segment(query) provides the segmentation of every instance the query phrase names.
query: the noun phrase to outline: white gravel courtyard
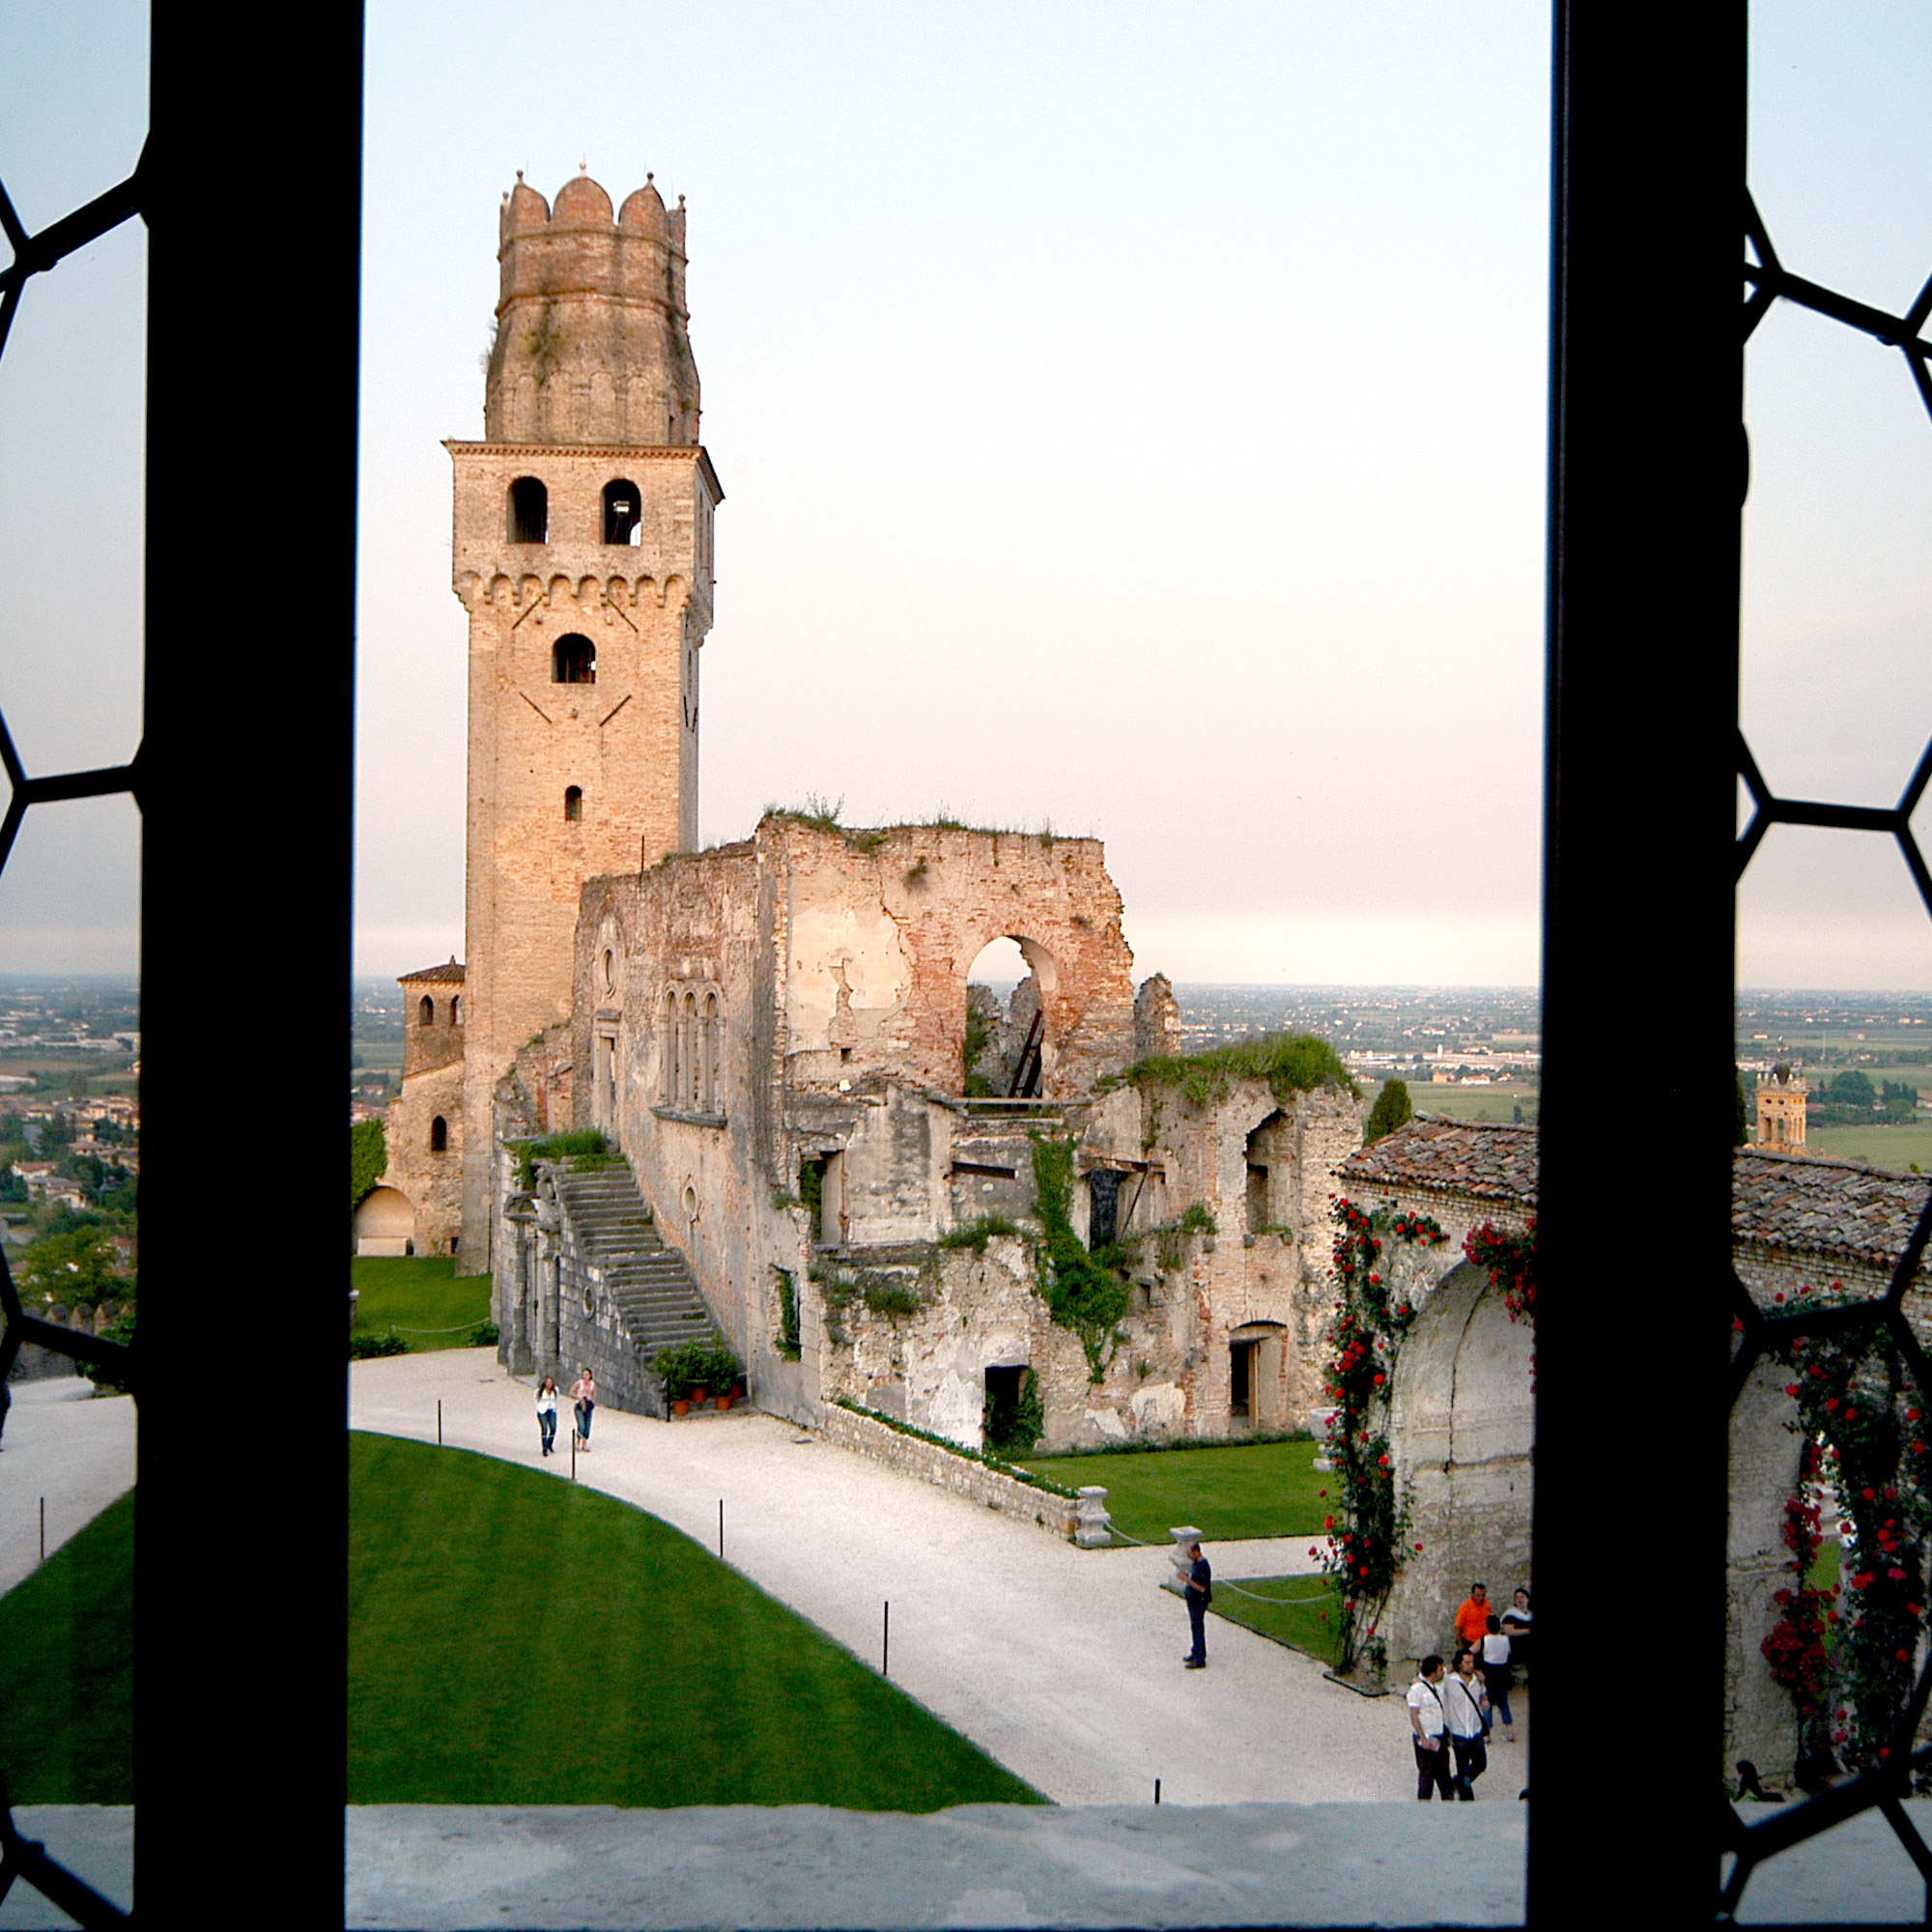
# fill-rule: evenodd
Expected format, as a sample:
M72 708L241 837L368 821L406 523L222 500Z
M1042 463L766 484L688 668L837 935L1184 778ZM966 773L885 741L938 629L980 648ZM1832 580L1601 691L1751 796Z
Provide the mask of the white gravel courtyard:
M1158 1776L1166 1804L1411 1800L1414 1775L1401 1698L1365 1699L1325 1680L1315 1661L1210 1617L1208 1670L1185 1672L1186 1613L1159 1585L1171 1567L1162 1549L1081 1550L1048 1534L751 1411L667 1423L599 1407L578 1478L661 1517L715 1550L723 1498L726 1562L876 1666L886 1600L891 1602L891 1679L1051 1799L1067 1805L1147 1803ZM490 1350L452 1350L355 1363L351 1370L351 1427L434 1442L440 1399L444 1442L570 1477L567 1401L554 1460L541 1461L530 1387L505 1376ZM1218 1578L1310 1570L1305 1539L1208 1546ZM1516 1798L1520 1747L1496 1746L1484 1799Z

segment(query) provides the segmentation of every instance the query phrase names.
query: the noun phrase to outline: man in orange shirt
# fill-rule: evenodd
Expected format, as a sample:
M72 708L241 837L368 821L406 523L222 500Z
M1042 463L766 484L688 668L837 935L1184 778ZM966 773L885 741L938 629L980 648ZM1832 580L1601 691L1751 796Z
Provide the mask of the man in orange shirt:
M1482 1639L1487 1631L1492 1609L1487 1597L1486 1584L1479 1581L1472 1583L1469 1596L1455 1612L1455 1628L1462 1643L1476 1649L1479 1655Z

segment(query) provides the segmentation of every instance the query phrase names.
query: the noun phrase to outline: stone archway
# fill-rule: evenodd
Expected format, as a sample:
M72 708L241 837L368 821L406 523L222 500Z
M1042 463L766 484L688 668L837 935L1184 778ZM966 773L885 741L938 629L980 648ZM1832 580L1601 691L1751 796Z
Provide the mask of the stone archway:
M384 1185L376 1187L356 1208L355 1218L355 1252L358 1256L398 1257L408 1254L415 1232L415 1209L406 1195L395 1187Z
M1397 1358L1389 1429L1397 1493L1409 1501L1411 1548L1381 1618L1393 1676L1430 1651L1447 1652L1453 1635L1452 1616L1474 1579L1487 1582L1492 1602L1506 1605L1516 1585L1529 1583L1533 1444L1532 1329L1513 1320L1487 1271L1465 1262L1449 1271L1427 1296Z

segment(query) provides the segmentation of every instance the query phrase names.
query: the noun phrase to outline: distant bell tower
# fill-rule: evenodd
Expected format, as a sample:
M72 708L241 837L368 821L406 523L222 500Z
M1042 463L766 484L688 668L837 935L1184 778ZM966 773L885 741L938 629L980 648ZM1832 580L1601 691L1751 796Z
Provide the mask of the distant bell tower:
M684 206L668 213L649 178L615 215L605 189L582 172L549 205L519 177L499 214L499 298L486 382L484 440L447 442L454 468L453 586L469 616L463 1239L467 1266L487 1264L493 1091L520 1047L570 1013L573 934L582 884L595 875L633 871L696 844L698 652L712 622L713 518L724 493L699 440L699 387L688 335Z
M1805 1146L1807 1084L1796 1075L1788 1065L1778 1064L1769 1079L1760 1081L1756 1091L1757 1107L1756 1145L1777 1151L1792 1151Z

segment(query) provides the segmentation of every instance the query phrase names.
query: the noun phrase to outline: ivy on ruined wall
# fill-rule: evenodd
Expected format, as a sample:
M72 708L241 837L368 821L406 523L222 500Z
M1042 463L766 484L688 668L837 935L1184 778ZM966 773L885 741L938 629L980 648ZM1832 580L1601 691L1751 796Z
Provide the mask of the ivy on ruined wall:
M1035 1272L1054 1321L1079 1337L1085 1352L1093 1384L1100 1382L1119 1346L1118 1329L1127 1308L1126 1252L1116 1243L1089 1252L1072 1226L1071 1206L1077 1142L1072 1136L1053 1137L1030 1132L1037 1216L1042 1233L1034 1249Z

